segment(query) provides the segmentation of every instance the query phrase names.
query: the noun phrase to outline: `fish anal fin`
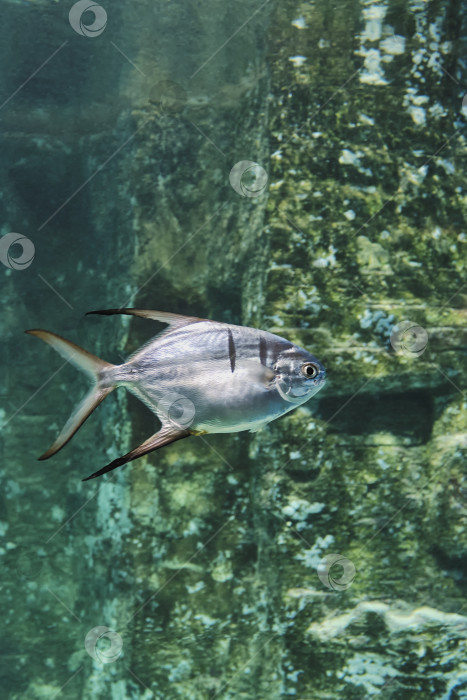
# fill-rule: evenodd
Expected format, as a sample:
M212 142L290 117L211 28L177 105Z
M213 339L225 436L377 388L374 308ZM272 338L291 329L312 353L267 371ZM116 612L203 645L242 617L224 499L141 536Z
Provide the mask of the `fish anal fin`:
M95 478L113 470L135 459L158 449L176 441L190 436L190 431L186 429L181 429L170 426L165 426L160 430L149 438L140 445L124 455L116 459L106 466L81 481L86 481Z
M89 312L85 315L91 315L95 314L100 315L110 315L119 314L132 315L148 319L162 322L167 324L172 328L178 328L193 323L207 320L202 318L180 315L162 311L126 308L117 309L99 310Z

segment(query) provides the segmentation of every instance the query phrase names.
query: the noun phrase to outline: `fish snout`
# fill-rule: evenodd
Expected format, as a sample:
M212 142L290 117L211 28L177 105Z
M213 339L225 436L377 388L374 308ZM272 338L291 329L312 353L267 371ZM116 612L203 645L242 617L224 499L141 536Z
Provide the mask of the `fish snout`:
M326 370L323 368L319 373L317 377L313 380L313 384L317 386L319 386L325 383L327 377L326 376Z

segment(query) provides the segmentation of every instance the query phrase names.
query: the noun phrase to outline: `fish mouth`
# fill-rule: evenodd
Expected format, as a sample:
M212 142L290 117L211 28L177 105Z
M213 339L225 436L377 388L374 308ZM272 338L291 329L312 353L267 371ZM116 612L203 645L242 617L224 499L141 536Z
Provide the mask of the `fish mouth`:
M319 386L325 383L327 378L326 376L326 372L324 371L320 373L320 375L316 378L312 380L312 381L314 385Z
M283 376L279 376L276 386L279 393L283 399L291 403L302 403L316 394L326 381L326 376L324 372L315 378L307 381L299 386L294 387L291 382L286 380Z

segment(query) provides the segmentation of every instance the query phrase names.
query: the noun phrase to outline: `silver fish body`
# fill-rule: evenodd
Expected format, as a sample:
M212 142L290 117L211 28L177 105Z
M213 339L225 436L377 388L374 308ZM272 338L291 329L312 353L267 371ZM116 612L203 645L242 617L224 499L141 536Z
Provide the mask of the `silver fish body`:
M117 386L124 386L146 404L162 423L162 429L142 445L88 478L92 478L177 439L203 433L224 433L248 430L254 431L309 400L325 384L325 369L318 359L305 350L274 334L252 328L159 312L127 309L96 312L101 314L122 313L137 315L169 323L169 328L146 344L121 365L109 365L61 338L45 331L28 331L40 337L94 378L93 393L88 395L72 416L59 437L43 458L53 455L67 442L98 403ZM85 354L77 359L77 350Z
M124 385L150 408L163 423L170 420L181 425L190 425L192 430L210 433L255 430L306 401L320 389L325 379L325 370L316 358L306 351L273 334L255 329L208 321L199 321L156 338L136 353L122 366L108 370L106 381L112 384ZM315 364L319 371L311 380L302 375L296 380L292 373L295 365L301 366L305 363ZM166 413L173 396L173 410L171 415Z

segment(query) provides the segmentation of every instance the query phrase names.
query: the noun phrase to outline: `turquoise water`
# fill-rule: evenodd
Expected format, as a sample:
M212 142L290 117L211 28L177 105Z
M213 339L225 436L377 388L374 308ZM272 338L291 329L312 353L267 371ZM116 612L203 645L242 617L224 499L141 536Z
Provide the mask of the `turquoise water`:
M219 699L436 698L451 700L467 697L466 498L465 473L466 223L465 128L467 109L465 2L350 0L343 2L149 2L106 4L3 0L0 45L3 68L0 81L0 273L2 277L1 469L0 550L2 574L1 696L10 699ZM126 316L86 316L87 311L124 307L165 311L269 330L311 351L327 367L327 384L314 398L256 433L214 434L185 439L89 482L82 479L143 442L159 428L156 417L122 388L111 394L59 454L38 463L87 389L83 374L24 330L40 328L57 333L116 365L164 327L158 321Z

